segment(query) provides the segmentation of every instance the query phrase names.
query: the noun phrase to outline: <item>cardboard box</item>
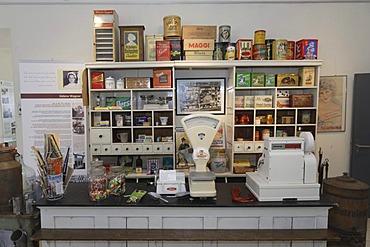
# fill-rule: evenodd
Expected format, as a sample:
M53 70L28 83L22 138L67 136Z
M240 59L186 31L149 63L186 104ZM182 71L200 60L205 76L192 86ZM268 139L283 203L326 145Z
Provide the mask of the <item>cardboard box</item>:
M292 107L313 107L313 95L311 94L295 94L289 96L289 106Z
M93 19L94 27L116 27L116 23L118 23L118 16L115 10L94 10L94 14Z
M244 108L254 108L254 106L255 96L244 96Z
M130 110L131 108L131 101L130 97L116 97L116 106L118 106L122 108L124 110Z
M213 51L214 49L214 40L212 39L184 39L183 42L183 49L184 51L191 50L195 51L196 50L206 50Z
M104 89L105 86L104 81L105 81L104 76L104 72L91 72L91 89Z
M141 25L139 26L119 26L120 32L120 36L121 52L120 61L144 61L144 36L143 38L145 27Z
M162 41L163 39L163 35L146 35L145 38L145 60L148 61L156 61L156 41Z
M172 81L171 70L167 69L163 69L165 70L153 70L153 87L156 88L171 88L172 86Z
M187 50L189 51L185 51L184 54L186 56L213 56L213 51L207 50Z
M156 61L170 61L171 59L171 45L170 41L166 40L162 40L164 41L156 41Z
M211 26L193 25L183 25L182 28L182 39L209 39L216 40L217 34L217 26Z
M213 60L213 57L208 55L203 55L193 56L189 55L191 56L188 55L187 57L186 55L184 60Z
M244 96L235 96L235 108L244 108Z
M264 87L265 79L265 74L261 72L262 73L252 73L252 87Z
M255 108L272 108L272 95L256 95L254 99L255 101Z
M313 67L302 67L304 68L299 68L298 72L299 78L299 85L302 86L314 86L315 84L315 68Z
M276 75L274 74L266 74L265 77L265 81L264 86L267 87L275 87L276 83Z
M289 107L289 97L282 97L275 99L277 100L276 105L277 108L285 108Z
M284 98L289 97L289 91L287 90L278 90L277 93L277 98Z
M167 36L166 40L170 41L170 60L173 61L178 60L182 60L182 43L181 38L173 38L175 37L169 38Z
M125 87L126 89L141 88L150 88L150 78L137 78L131 77L133 78L124 78L125 83Z
M299 81L298 79L298 75L296 74L277 74L277 86L298 86Z
M252 73L248 72L237 72L236 75L236 87L251 87L252 77Z
M108 96L107 95L106 100L105 106L107 107L111 106L115 106L116 104L116 98L114 97Z
M296 42L296 55L295 59L300 60L306 59L307 60L312 60L317 59L318 55L318 40L316 39L303 39Z

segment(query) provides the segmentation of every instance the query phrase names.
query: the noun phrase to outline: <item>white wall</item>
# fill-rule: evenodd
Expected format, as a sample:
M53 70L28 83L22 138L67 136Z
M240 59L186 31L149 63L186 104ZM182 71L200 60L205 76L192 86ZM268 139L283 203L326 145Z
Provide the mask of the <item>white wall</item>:
M10 28L12 44L15 90L19 93L19 69L18 64L20 59L47 60L93 61L93 44L92 13L94 9L115 9L119 16L119 25L128 25L141 24L145 25L145 34L158 34L163 33L162 20L164 16L176 14L182 17L182 24L196 24L217 25L228 24L232 26L232 41L241 38L253 38L254 31L258 29L266 29L268 38L283 38L291 40L298 40L302 38L319 38L319 59L323 60L322 75L348 75L347 119L345 132L318 134L317 141L317 147L322 147L325 158L330 158L330 176L337 176L349 170L351 123L352 94L354 73L363 72L370 72L370 51L369 47L370 33L368 26L370 22L370 3L311 3L301 4L297 3L263 4L248 3L246 4L208 4L134 5L107 4L103 5L66 4L60 5L0 5L0 28ZM21 140L20 126L17 140ZM19 143L20 151L23 146Z

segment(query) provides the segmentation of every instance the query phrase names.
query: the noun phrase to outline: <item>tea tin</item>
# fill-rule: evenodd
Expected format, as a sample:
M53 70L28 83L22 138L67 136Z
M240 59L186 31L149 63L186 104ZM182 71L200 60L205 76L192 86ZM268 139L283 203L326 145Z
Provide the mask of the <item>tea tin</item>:
M231 26L227 25L223 25L219 27L219 42L230 42L231 32Z
M235 60L236 48L236 44L234 43L229 43L226 45L226 49L225 60Z
M237 59L240 60L251 60L252 58L252 45L253 41L250 39L239 39L236 44L237 54Z
M255 45L257 44L261 44L259 45L265 44L265 40L266 32L265 30L256 30L254 34L254 43Z
M166 37L181 36L181 19L179 16L175 15L168 15L170 16L166 16L163 18L164 36Z
M287 46L288 41L285 39L281 39L273 41L273 60L286 60L287 58Z
M266 58L267 60L271 60L273 59L272 53L273 47L272 49L273 41L275 41L275 39L266 39L265 43L266 45Z
M253 60L266 60L266 45L264 44L257 44L253 45Z
M287 54L286 59L289 60L294 60L295 58L295 41L288 41L287 44Z

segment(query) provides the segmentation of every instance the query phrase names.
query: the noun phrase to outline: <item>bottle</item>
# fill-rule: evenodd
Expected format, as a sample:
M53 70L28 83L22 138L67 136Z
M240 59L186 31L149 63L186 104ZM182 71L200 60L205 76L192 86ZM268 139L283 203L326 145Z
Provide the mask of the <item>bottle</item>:
M296 134L297 137L299 137L302 131L302 128L300 127L299 126Z
M96 96L96 106L100 106L101 101L100 100L100 96L98 96L100 95Z
M139 155L136 161L136 173L142 173L143 166L143 162L141 158L140 157Z

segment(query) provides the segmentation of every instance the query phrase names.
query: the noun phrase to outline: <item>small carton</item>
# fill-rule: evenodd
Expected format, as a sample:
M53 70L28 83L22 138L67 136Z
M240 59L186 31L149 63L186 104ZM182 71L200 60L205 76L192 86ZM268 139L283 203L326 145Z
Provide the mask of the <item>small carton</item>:
M302 86L314 86L315 84L315 68L313 67L302 67L304 68L299 68L298 72L299 78L299 85Z
M303 59L309 60L313 60L317 59L318 55L318 40L316 39L303 39L296 42L296 55L295 59L300 60L305 60Z
M255 98L255 108L272 108L272 95L256 95Z
M276 83L276 75L274 74L266 74L265 77L265 87L275 87Z
M254 104L255 96L244 96L244 108L254 108Z
M171 59L171 45L170 41L166 40L162 40L164 41L156 41L156 61L170 61Z
M94 10L94 14L93 19L94 27L116 27L116 26L118 22L118 16L115 10Z
M276 104L277 108L285 108L289 107L289 97L279 97L281 98L277 98L277 100Z
M295 94L289 96L289 106L292 107L313 107L313 95L311 94Z
M235 108L244 108L244 96L235 96Z
M182 39L209 39L216 40L217 32L217 26L211 26L193 25L183 25L182 28Z
M251 87L252 77L252 73L248 72L237 72L236 75L236 87Z
M170 57L171 61L180 60L182 60L182 43L181 38L173 38L175 37L168 38L167 36L166 40L170 41Z
M167 69L156 69L158 70L153 70L153 87L156 88L171 88L172 84L172 81L171 70Z
M252 87L264 87L265 79L265 74L261 72L262 73L252 73Z
M131 102L130 97L116 97L116 106L118 106L122 108L122 110L130 110L131 108Z
M148 61L156 61L156 41L162 41L163 39L163 35L146 35L145 38L145 60Z
M237 59L240 60L251 60L252 58L252 50L253 40L251 39L238 39L236 45L237 55Z
M91 72L91 89L104 89L104 72Z
M117 105L116 104L116 97L107 96L106 99L106 107L113 106Z
M128 78L124 78L125 86L126 89L143 88L150 88L150 78L144 77L146 78L136 77L126 77Z
M277 74L277 86L298 86L299 81L298 78L298 74Z

